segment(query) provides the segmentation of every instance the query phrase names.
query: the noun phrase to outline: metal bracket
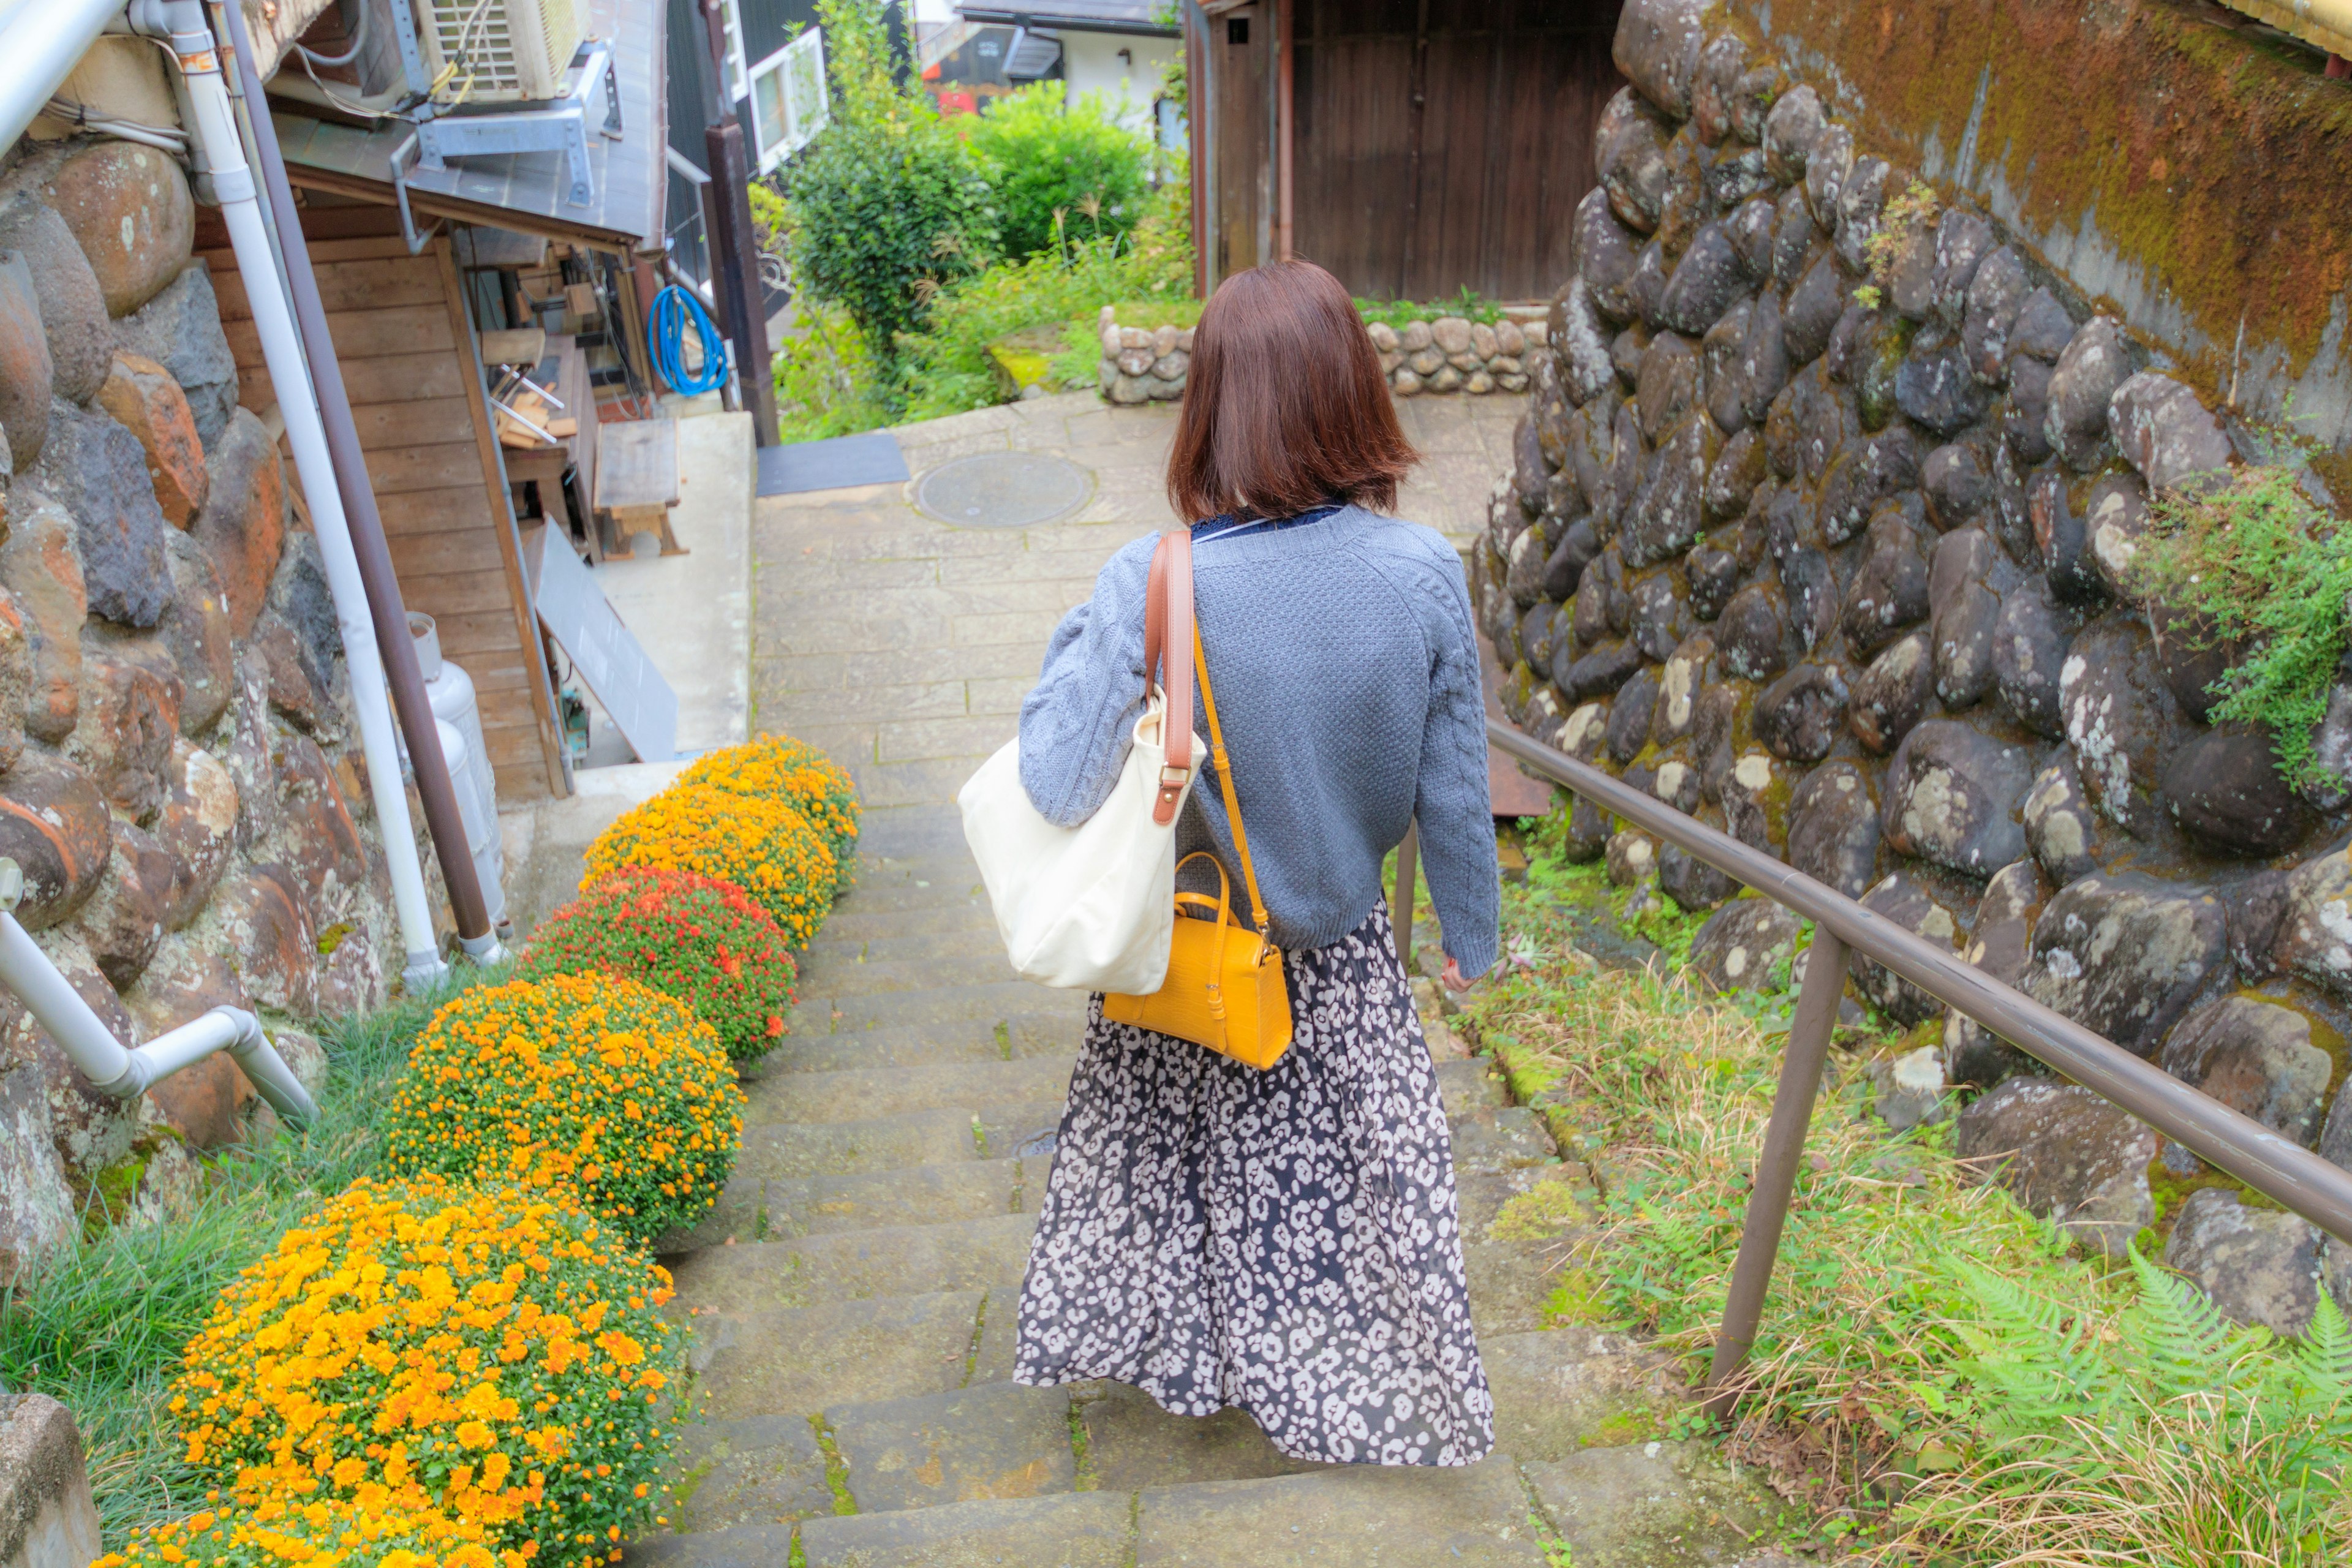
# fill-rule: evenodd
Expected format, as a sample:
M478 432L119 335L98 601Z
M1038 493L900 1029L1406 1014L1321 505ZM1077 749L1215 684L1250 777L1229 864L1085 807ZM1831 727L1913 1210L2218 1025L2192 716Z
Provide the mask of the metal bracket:
M389 155L388 167L403 235L411 255L422 254L434 231L430 226L421 232L416 227L410 203L406 180L413 169L419 146L419 134L414 131Z
M421 113L417 120L418 166L436 172L446 168L449 158L554 150L564 154L569 178L567 203L587 206L595 199L595 178L589 158L589 125L595 120L599 135L616 140L623 134L616 71L610 45L592 40L576 58L568 96L534 108L502 111Z
M393 16L393 30L400 50L405 84L410 93L420 97L430 91L431 79L424 65L417 39L415 20L410 0L388 0Z

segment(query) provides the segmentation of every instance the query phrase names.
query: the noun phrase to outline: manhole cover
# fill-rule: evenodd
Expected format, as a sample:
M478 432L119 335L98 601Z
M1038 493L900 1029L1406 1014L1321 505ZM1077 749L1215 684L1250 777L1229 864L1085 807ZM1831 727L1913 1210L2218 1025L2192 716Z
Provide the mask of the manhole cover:
M915 500L919 509L940 521L966 527L1016 528L1048 522L1076 510L1087 498L1093 483L1087 471L1061 458L1040 453L1002 452L957 458L928 472L918 481Z

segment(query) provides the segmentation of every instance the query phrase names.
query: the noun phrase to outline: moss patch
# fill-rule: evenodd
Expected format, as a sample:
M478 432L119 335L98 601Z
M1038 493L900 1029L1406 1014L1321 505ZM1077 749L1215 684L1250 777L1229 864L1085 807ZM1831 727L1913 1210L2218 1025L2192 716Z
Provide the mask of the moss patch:
M1979 189L2003 187L2032 235L2096 230L2210 346L2194 371L2211 388L2225 388L2242 316L2248 344L2278 343L2300 376L2318 352L2328 316L2323 301L2352 284L2352 93L2307 67L2166 0L2094 0L2084 7L2039 5L2030 0L1933 0L1922 5L1780 0L1769 10L1773 38L1801 41L1796 65L1869 143L1918 162L1931 144L1949 162L1970 141Z

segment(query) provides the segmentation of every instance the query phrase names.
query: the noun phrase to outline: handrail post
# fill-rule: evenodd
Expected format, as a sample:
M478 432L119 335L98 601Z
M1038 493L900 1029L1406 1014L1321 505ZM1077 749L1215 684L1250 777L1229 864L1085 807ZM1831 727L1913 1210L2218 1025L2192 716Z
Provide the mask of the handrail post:
M1755 1174L1722 1322L1715 1342L1705 1407L1714 1416L1727 1415L1736 1399L1730 1385L1752 1349L1792 1194L1798 1168L1822 1081L1846 978L1848 945L1824 925L1815 925L1773 1105Z
M1409 823L1407 833L1397 848L1395 890L1390 904L1396 956L1410 983L1412 975L1412 937L1418 857L1417 824Z

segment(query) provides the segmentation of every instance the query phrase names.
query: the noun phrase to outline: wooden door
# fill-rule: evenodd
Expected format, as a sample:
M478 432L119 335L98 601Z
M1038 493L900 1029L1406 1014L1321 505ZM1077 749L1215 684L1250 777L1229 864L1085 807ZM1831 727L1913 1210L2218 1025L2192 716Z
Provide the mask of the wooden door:
M1542 299L1570 272L1570 221L1576 205L1595 183L1592 132L1607 100L1623 84L1610 58L1620 0L1296 0L1296 253L1330 268L1355 294L1374 298L1444 299L1465 287L1500 301Z

